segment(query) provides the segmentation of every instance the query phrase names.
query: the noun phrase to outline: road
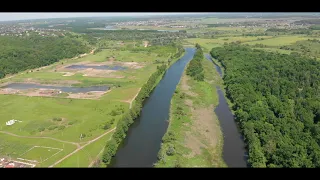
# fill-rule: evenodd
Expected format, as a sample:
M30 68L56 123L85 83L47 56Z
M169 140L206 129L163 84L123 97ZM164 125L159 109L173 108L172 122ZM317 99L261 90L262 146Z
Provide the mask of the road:
M114 128L110 130L94 139L87 142L88 143L84 145L80 147L79 147L74 151L64 157L50 166L48 167L52 167L58 164L69 157L76 153L85 147L96 141L109 133L115 130L117 128Z

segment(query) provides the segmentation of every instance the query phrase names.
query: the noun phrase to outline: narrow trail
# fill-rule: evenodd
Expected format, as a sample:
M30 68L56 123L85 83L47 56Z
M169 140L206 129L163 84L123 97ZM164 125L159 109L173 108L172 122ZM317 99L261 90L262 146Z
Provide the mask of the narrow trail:
M23 136L19 135L4 131L0 131L0 133L1 133L17 137L22 138L38 139L49 139L57 141L64 143L72 144L77 146L77 148L81 147L79 143L78 143L67 141L62 140L50 137L37 137L27 136Z
M130 110L132 106L132 103L138 95L141 89L140 87L139 90L132 100L130 102Z
M99 136L94 139L87 142L88 143L84 145L80 147L79 147L75 150L64 157L56 162L50 166L48 167L52 167L58 164L64 160L71 156L85 147L96 141L109 133L115 130L117 128L114 128L110 130Z

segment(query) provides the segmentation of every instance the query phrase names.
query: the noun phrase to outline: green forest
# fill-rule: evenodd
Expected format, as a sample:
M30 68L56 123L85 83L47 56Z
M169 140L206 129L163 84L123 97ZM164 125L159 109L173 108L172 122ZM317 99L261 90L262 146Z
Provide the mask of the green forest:
M297 55L288 55L251 49L240 45L229 45L212 49L211 55L221 63L225 70L225 74L223 78L226 86L226 94L233 104L236 120L239 125L244 136L249 154L249 164L253 167L320 167L320 88L320 62L313 59Z
M190 76L194 79L198 81L204 81L204 72L201 61L202 61L204 57L203 52L199 44L196 44L196 53L195 53L193 58L188 65L187 69L186 70L186 74Z
M48 65L58 61L64 58L71 58L77 55L85 53L90 51L89 47L79 40L72 38L68 36L56 37L51 37L34 35L23 37L24 38L19 37L1 36L0 39L0 78L2 78L7 74L11 74L19 72L24 70L36 68Z

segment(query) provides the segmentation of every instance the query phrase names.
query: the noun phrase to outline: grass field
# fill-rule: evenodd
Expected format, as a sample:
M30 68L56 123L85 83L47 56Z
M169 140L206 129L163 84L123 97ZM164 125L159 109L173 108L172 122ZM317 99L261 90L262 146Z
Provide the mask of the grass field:
M271 39L267 39L259 41L249 42L243 43L246 44L251 45L258 44L262 44L268 46L273 46L277 47L280 46L293 44L298 41L303 40L309 39L307 37L297 36L280 36Z
M44 162L50 158L56 155L62 151L63 151L63 149L57 148L46 147L40 146L34 146L28 150L23 154L19 157L26 160L31 160L29 159L35 160L39 162Z
M253 41L251 42L258 42L257 40L260 38L272 38L269 36L259 36L255 37L247 36L237 36L235 37L222 37L211 39L194 38L186 39L186 41L193 44L197 43L201 45L203 47L203 51L206 52L212 51L211 50L212 48L221 46L225 43L229 43L238 41L242 43Z
M87 146L68 158L63 161L54 167L89 167L90 164L98 158L99 158L103 155L101 154L103 153L99 154L103 149L106 144L107 141L110 140L111 137L113 133L109 133L109 134L105 136L97 141Z
M214 106L218 105L218 96L214 85L218 85L223 82L215 70L212 62L204 59L203 64L205 72L205 82L197 82L184 74L171 101L169 126L166 134L163 139L163 141L159 155L161 159L156 165L156 167L224 167L226 166L222 158L222 134L220 129L219 122L213 111ZM184 112L182 114L178 112Z
M21 137L17 137L10 135L5 134L0 132L0 156L9 156L14 159L21 158L25 158L32 161L35 160L39 161L38 167L46 167L53 163L58 159L61 158L76 149L75 145L69 143L65 143L50 139L32 138ZM49 152L44 148L36 148L35 150L34 146L48 147L62 149L62 151L54 156L50 157L54 151ZM39 158L42 157L41 159L44 160L48 158L45 162L40 162ZM33 148L32 150L29 149ZM30 150L29 152L26 151Z
M0 155L9 156L13 158L19 158L38 161L37 167L48 167L76 149L80 147L116 126L118 120L123 112L128 110L131 102L138 92L140 87L147 81L150 75L155 71L158 64L153 63L157 60L167 61L168 57L177 51L174 47L149 48L149 47L136 52L129 50L106 49L94 54L90 54L84 57L75 59L66 59L47 67L32 71L25 71L10 78L2 79L0 83L21 82L25 82L45 84L51 84L63 86L80 86L107 85L111 87L111 91L103 95L98 99L74 99L66 98L65 93L58 97L49 97L31 96L8 94L0 94L0 131L7 134L0 134L0 151ZM80 73L76 73L66 77L63 73L55 70L65 66L83 62L92 63L99 63L108 61L110 56L114 56L116 61L120 63L129 63L134 62L142 65L142 67L137 69L132 68L112 73L124 77L122 78L104 77L84 76ZM94 158L96 158L103 147L112 134L112 132L93 142L73 155L61 162L56 166L63 167L74 167L78 165L78 157L80 167L88 167ZM6 126L5 123L12 119L20 120L11 126ZM64 149L57 154L56 149L40 148L36 146L55 148Z

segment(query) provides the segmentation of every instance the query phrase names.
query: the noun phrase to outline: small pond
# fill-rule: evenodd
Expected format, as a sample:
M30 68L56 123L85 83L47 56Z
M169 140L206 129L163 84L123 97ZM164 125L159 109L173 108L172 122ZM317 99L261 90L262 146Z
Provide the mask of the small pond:
M128 68L121 66L110 66L104 65L98 66L82 65L70 65L72 66L68 66L65 68L74 69L85 69L89 68L101 70L123 70Z
M51 86L35 84L25 83L12 83L2 87L0 88L9 88L18 90L37 89L54 89L59 90L63 92L72 93L86 93L92 91L106 91L110 88L107 86L100 86L82 87L76 87L58 86Z

